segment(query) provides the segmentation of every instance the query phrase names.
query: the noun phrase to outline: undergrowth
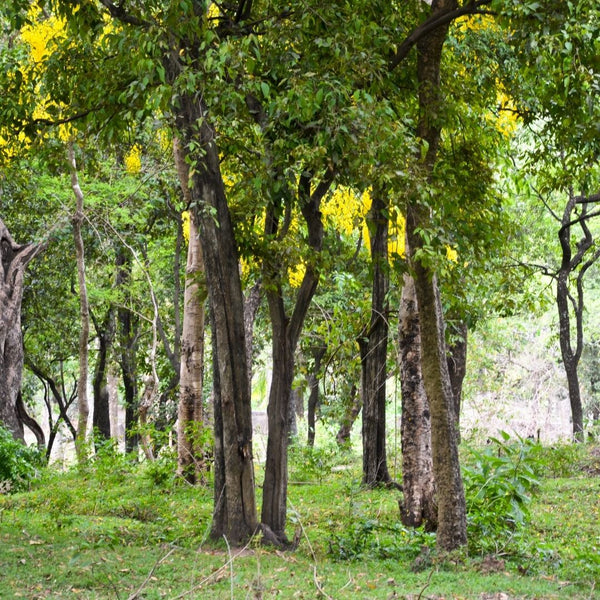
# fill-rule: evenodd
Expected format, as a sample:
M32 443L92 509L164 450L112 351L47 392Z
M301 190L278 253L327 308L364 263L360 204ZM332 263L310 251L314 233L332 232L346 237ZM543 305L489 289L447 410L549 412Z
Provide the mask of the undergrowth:
M360 484L360 464L347 456L332 457L325 477L313 472L317 464L306 464L305 481L289 486L289 527L301 531L301 545L295 553L279 553L261 546L257 537L239 555L224 542L209 540L213 499L211 487L192 487L173 478L173 456L165 453L156 464L133 462L107 443L86 465L61 472L46 468L26 492L0 495L0 597L95 599L224 598L415 598L419 596L435 598L593 598L600 574L599 537L600 478L583 478L585 471L575 469L577 477L547 478L545 464L565 454L562 448L542 449L530 441L500 436L483 449L463 449L465 485L469 508L469 549L447 557L436 552L434 535L400 526L397 491L386 489L365 490ZM580 464L590 464L590 448L579 455Z

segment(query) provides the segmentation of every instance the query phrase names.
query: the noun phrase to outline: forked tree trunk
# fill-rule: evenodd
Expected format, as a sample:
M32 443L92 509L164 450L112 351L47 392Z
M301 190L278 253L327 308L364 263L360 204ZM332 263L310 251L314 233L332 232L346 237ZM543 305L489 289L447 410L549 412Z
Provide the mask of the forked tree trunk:
M435 501L435 485L434 481L431 442L431 419L428 400L424 388L421 367L421 342L419 326L419 315L414 280L405 274L399 316L400 373L402 396L402 417L401 430L402 462L402 481L403 499L400 505L402 524L411 527L418 527L424 524L427 530L432 531L437 528L437 507Z
M42 245L27 244L22 245L15 242L0 218L0 421L12 434L15 439L24 440L23 422L19 417L17 402L20 392L23 364L23 344L21 328L21 307L23 292L25 270L29 262L43 249Z
M261 519L266 540L277 545L287 546L288 542L285 531L287 503L288 463L288 448L290 433L290 423L289 414L295 363L294 354L309 306L316 291L319 277L316 265L308 263L298 292L291 317L287 317L281 285L283 275L280 265L265 264L265 280L274 281L266 289L272 328L272 351L273 367L272 380L267 411L268 421L268 435ZM308 231L308 242L311 250L317 255L322 249L323 231L320 209L321 200L330 188L334 175L330 171L311 194L312 177L306 173L301 174L298 189L300 206ZM267 216L265 231L267 237L277 236L278 231L277 209L274 205Z
M359 340L362 375L361 391L362 395L362 403L363 485L371 487L381 484L390 484L392 480L387 465L386 440L386 397L388 325L388 304L387 295L389 286L388 259L388 208L381 191L374 193L369 218L373 225L371 233L372 291L372 302L370 323L367 331Z

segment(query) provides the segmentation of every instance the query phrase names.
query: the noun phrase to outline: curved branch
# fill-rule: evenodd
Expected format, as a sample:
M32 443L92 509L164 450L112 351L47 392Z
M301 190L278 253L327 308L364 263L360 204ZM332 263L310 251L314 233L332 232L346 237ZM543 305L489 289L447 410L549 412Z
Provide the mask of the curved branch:
M478 14L494 14L487 11L483 11L480 7L490 4L492 0L475 0L465 5L455 9L437 13L431 16L408 35L400 45L390 60L388 68L391 71L395 69L409 53L412 48L422 39L436 29L448 24L462 16Z

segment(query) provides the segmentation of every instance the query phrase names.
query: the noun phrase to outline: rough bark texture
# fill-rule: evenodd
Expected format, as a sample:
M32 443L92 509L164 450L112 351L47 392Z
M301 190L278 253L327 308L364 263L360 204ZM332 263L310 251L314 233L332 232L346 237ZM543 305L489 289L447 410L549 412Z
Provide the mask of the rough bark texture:
M24 440L23 423L18 414L17 402L20 391L23 365L23 344L21 328L21 306L23 291L25 270L28 264L42 249L42 245L22 245L15 242L0 218L0 421L12 434L15 439Z
M388 242L388 207L382 193L374 193L369 218L372 224L371 239L371 256L373 272L371 317L369 326L364 336L359 339L362 375L361 388L362 398L363 484L367 486L392 483L387 464L386 443L386 398L388 323L388 303L387 296L389 285L387 240Z
M399 338L400 372L402 399L402 418L401 429L402 451L402 481L403 499L400 505L402 522L405 526L418 527L424 524L427 530L434 531L437 526L437 506L435 502L435 485L434 481L431 442L431 419L428 400L424 389L421 367L421 343L419 325L419 314L414 281L409 275L405 275L399 314Z
M350 436L352 428L362 409L362 395L358 393L358 388L355 383L351 385L348 401L344 415L341 421L339 429L336 435L336 443L342 448L347 447L350 442Z
M200 429L206 425L203 407L204 330L204 304L207 297L201 249L194 214L190 218L189 237L184 296L183 324L181 340L180 381L180 393L178 409L178 427L177 438L178 460L178 474L183 477L190 483L196 483L206 469L203 459L202 449L198 447Z
M213 339L213 387L215 439L215 498L212 531L212 536L220 539L223 535L233 544L242 543L255 533L257 525L252 447L251 397L246 356L243 298L239 273L239 263L233 229L220 169L218 150L215 141L216 133L211 125L200 94L181 94L176 107L176 127L181 136L182 151L194 169L189 179L189 191L202 249L207 284ZM179 57L174 57L170 70Z
M415 197L407 204L406 228L419 311L422 352L422 366L423 380L431 411L433 468L437 489L438 518L437 545L441 550L451 550L466 544L466 504L459 463L457 432L455 425L454 402L447 363L444 320L437 278L428 266L414 258L425 243L418 232L420 228L426 228L429 220L429 209L419 202L419 198ZM416 136L429 143L423 167L427 176L432 172L437 156L441 130L441 117L442 100L440 90L440 69L442 50L447 33L447 25L438 28L420 40L417 46L417 74L419 86L419 101L420 115ZM456 9L457 0L434 0L432 7L432 15Z

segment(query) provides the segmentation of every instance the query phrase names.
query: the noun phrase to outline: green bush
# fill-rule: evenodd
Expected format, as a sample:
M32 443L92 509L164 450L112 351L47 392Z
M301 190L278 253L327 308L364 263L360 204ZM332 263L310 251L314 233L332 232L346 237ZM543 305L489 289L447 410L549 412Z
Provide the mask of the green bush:
M330 475L333 468L339 460L340 451L337 445L331 444L324 447L312 447L303 445L296 440L289 445L289 463L290 481L301 482L317 481L322 482L324 478Z
M467 506L470 550L477 552L486 553L506 550L507 544L515 539L515 533L526 524L532 495L539 485L537 474L539 470L539 462L535 452L538 445L531 440L519 438L513 440L506 432L501 432L500 438L491 438L487 447L482 452L471 448L467 463L463 468L463 476Z
M36 447L28 447L21 442L14 439L10 431L0 425L0 492L19 491L26 488L31 480L38 476L40 470L43 466L45 461L43 453Z

